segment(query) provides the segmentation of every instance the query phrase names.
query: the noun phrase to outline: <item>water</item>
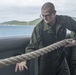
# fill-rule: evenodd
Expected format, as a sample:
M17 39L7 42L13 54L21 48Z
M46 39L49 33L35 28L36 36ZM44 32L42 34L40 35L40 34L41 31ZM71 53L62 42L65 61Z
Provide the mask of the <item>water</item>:
M10 26L0 25L0 37L15 36L24 35L31 36L34 26Z
M33 25L31 26L22 26L14 25L12 26L0 25L0 37L4 37L13 36L19 36L23 35L27 36L31 36L32 32L33 32L34 26ZM67 33L70 33L70 30L66 29Z

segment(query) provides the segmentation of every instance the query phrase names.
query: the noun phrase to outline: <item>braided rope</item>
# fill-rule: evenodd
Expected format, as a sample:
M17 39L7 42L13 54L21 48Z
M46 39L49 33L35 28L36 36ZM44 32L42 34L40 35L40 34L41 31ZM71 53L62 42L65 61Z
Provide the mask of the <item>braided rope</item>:
M67 41L71 41L73 39L67 39L63 40L48 46L35 51L24 54L12 57L0 60L0 67L9 66L11 64L15 64L22 61L29 60L33 58L35 58L43 55L48 53L49 52L53 51L58 48L67 44Z

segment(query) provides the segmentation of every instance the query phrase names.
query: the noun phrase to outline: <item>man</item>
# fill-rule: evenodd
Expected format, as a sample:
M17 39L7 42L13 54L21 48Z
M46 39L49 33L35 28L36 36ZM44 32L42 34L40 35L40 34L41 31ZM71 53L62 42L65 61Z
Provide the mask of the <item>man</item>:
M56 15L56 11L54 5L50 2L48 2L44 4L41 9L41 14L42 20L36 25L32 34L32 36L30 40L30 44L27 46L26 51L27 52L34 51L41 48L45 47L54 43L58 41L62 40L66 38L66 29L68 29L72 31L76 32L76 23L71 17L59 15ZM38 75L70 75L70 74L67 62L65 57L66 53L65 52L64 47L60 47L62 48L59 48L56 50L46 54L40 57L39 58L38 62L39 61L38 65L39 63L38 67L39 65L39 70L38 74L39 73ZM19 69L21 72L24 68L24 66L27 70L28 69L26 65L26 60L25 62L17 63L15 70L16 72ZM65 46L72 46L76 45L76 41L74 40L71 42L68 41L68 45Z

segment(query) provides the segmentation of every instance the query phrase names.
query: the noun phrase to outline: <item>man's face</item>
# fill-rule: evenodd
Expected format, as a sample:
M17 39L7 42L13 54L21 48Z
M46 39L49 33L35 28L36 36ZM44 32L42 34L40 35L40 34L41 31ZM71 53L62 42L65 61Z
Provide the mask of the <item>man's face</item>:
M46 13L44 10L42 13L42 16L45 22L47 23L54 24L55 22L56 12L54 11L50 13Z

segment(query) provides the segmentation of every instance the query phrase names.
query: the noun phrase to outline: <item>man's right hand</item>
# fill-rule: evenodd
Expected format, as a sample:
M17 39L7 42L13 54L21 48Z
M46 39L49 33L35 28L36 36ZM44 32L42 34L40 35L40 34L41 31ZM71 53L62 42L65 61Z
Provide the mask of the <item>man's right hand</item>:
M23 71L25 69L23 68L28 69L28 67L26 65L26 61L22 61L24 62L17 63L15 68L15 72L17 72L19 69L19 71Z

